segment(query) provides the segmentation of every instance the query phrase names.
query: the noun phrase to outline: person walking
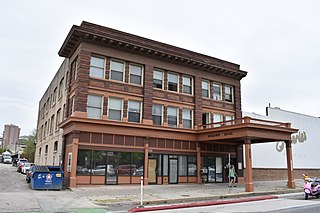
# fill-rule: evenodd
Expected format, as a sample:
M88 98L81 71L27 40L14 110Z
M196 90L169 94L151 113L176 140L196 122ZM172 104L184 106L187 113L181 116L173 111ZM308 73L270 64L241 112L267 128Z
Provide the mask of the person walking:
M236 179L235 181L235 177L238 177L237 173L236 173L234 165L231 165L229 169L230 182L229 185L230 183L229 187L235 187L235 184L234 186Z

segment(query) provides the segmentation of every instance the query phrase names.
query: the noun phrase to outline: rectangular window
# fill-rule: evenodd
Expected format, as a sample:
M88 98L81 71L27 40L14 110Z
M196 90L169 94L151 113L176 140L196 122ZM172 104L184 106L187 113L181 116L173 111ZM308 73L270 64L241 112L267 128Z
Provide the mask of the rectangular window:
M124 69L125 67L124 62L119 61L111 60L111 66L110 64L111 70L111 72L110 79L123 82L124 78Z
M64 88L64 84L63 83L64 79L63 77L60 81L59 86L59 90L58 88L59 92L58 90L58 96L59 98L62 97L63 90Z
M88 95L87 112L88 119L89 118L101 119L102 114L103 98L102 96L94 95Z
M61 107L57 112L56 123L55 130L59 129L58 128L58 124L60 123L61 115Z
M118 175L121 176L130 176L134 173L136 169L135 167L131 165L131 153L127 152L120 152L119 155Z
M104 78L105 72L105 59L101 57L93 56L91 56L90 65L90 77Z
M137 169L135 169L134 173L133 171L133 176L143 176L144 168L144 153L132 153L132 167Z
M163 115L162 111L163 109L162 105L153 105L152 108L152 115L153 125L161 126L162 124L162 113Z
M142 85L142 81L143 67L139 65L136 65L130 64L129 68L130 76L130 83L140 85Z
M57 91L57 87L55 87L52 98L52 104L54 105L56 102Z
M176 107L168 107L167 110L167 118L168 126L173 127L177 127L178 125L177 126L178 122L178 108Z
M106 152L101 150L94 150L93 152L92 169L92 175L99 176L105 176L106 160Z
M202 97L210 98L209 97L209 84L210 86L209 81L206 80L202 80Z
M163 71L158 70L154 70L153 73L153 87L156 88L163 89Z
M183 109L183 128L192 128L192 110L188 109Z
M50 128L50 134L53 133L54 125L54 119L55 115L52 115L51 119Z
M187 176L188 169L188 165L187 156L178 156L179 166L178 165L179 176Z
M220 114L214 114L213 117L213 123L217 123L219 124L214 124L214 127L218 127L221 126L221 123L218 122L222 122L222 115Z
M216 100L221 100L221 84L213 83L213 99Z
M192 94L192 77L187 76L183 76L183 93L188 94Z
M128 120L129 122L133 122L140 123L141 111L141 102L137 101L133 101L129 100L128 107L129 108L128 111Z
M228 85L226 85L224 89L225 95L225 101L229 102L233 102L233 87Z
M230 125L234 124L233 119L234 121L234 116L226 115L225 117L226 125ZM226 122L229 121L231 122Z
M188 156L188 176L196 176L197 174L197 160L196 156Z
M56 152L57 152L58 148L58 141L55 141L54 143L54 147L53 151Z
M81 148L78 152L77 163L76 171L77 175L90 175L91 169L91 163L92 151L90 150L81 150ZM71 168L71 157L72 153L69 153L68 158L68 169L69 167L69 157L70 159L70 170Z
M109 97L109 101L108 103L109 107L108 114L108 119L112 120L116 120L121 121L122 119L122 105L123 107L122 99Z
M202 123L203 125L211 123L210 122L210 113L209 112L206 112L202 113Z
M177 79L179 79L179 75L177 74L172 73L168 73L168 89L169 91L173 91L178 92L178 86L179 84L178 85L179 80Z

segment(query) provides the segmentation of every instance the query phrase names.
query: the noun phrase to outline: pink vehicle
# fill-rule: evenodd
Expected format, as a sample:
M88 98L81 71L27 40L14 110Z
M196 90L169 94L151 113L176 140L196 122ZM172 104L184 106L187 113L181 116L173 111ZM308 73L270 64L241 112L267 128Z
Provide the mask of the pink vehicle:
M307 200L309 196L316 196L316 198L319 198L320 194L320 179L316 177L314 180L308 177L307 175L303 174L304 186L305 201L306 200Z

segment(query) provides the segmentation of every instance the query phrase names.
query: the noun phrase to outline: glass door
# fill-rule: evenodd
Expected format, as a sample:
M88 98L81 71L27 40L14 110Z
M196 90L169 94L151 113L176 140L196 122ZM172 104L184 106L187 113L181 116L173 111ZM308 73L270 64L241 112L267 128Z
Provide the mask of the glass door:
M117 172L118 160L118 156L117 152L107 152L106 165L106 185L116 185L117 183Z

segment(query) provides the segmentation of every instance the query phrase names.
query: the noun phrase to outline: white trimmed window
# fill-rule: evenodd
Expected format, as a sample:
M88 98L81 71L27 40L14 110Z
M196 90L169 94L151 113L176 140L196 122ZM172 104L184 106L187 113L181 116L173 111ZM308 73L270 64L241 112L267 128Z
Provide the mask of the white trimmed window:
M168 73L168 90L171 91L178 92L179 79L179 75L174 73Z
M128 120L129 122L133 122L140 123L141 121L141 102L137 101L133 101L129 100L128 103Z
M225 85L224 90L225 97L225 101L229 102L233 102L233 87L229 85Z
M224 121L221 119L223 118L222 114L215 113L213 116L213 123L216 123ZM221 126L221 123L217 124L214 124L214 127L218 127Z
M168 107L167 110L167 120L168 126L173 127L177 127L178 125L178 108L176 107Z
M210 93L208 92L210 91L209 86L210 85L209 81L205 80L202 80L202 97L210 98L209 97Z
M153 105L152 108L152 115L153 125L162 126L162 122L163 118L162 120L163 112L163 106L161 105Z
M156 88L163 89L163 71L159 70L153 70L153 87Z
M213 83L213 99L216 100L221 100L221 88L222 90L221 84L215 83Z
M116 120L121 121L122 119L123 101L122 99L117 98L109 97L108 106L109 106L108 113L108 119L112 120Z
M192 120L192 110L188 109L183 109L183 114L182 112L183 116L182 114L183 118L182 120L183 122L183 128L191 128L193 127L192 122L193 118Z
M130 78L130 83L140 85L142 85L143 67L140 65L130 64L129 66Z
M103 98L102 96L94 95L88 95L87 111L87 115L89 119L90 118L100 119L102 115Z
M192 81L193 83L192 77L188 76L183 76L183 89L182 87L183 93L188 94L193 94L193 86L191 85L193 85Z
M125 66L124 62L121 61L111 60L110 70L111 69L110 79L123 82L124 80L124 70Z
M210 113L208 112L203 112L202 115L202 123L203 125L211 123L210 120Z
M234 120L234 116L228 115L225 116L226 125L230 125L234 123L233 120ZM229 121L231 122L228 122Z
M104 78L105 74L105 59L103 57L91 56L90 65L90 77ZM76 66L75 69L77 69Z

